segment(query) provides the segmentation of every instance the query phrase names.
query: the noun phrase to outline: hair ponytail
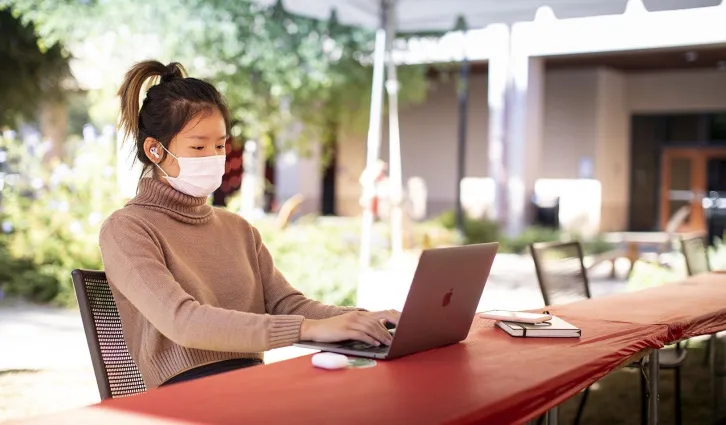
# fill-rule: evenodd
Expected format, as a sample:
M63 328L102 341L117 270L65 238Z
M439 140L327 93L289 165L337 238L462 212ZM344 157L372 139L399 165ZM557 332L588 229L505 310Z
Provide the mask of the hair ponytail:
M126 74L123 82L118 92L121 102L121 119L119 125L123 130L125 139L131 135L135 141L139 133L139 115L141 106L140 103L141 94L144 89L144 84L148 79L149 87L157 82L162 83L185 78L186 72L183 66L177 62L173 62L167 65L163 65L160 61L150 60L138 63L131 68Z
M166 66L157 61L146 61L135 64L126 74L124 80L118 92L121 104L121 115L119 126L123 131L124 141L131 136L134 140L138 139L139 129L140 95L144 87L144 83L151 78L156 78L160 77L166 73Z

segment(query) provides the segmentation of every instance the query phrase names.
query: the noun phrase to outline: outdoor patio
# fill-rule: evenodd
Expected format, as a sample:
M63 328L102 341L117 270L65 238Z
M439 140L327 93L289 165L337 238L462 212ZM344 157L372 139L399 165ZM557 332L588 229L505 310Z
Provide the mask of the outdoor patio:
M86 2L0 0L0 101L0 423L93 405L89 409L37 419L42 423L137 423L146 419L172 424L289 423L517 423L554 412L562 423L573 423L582 393L590 394L579 424L605 425L646 423L657 424L712 424L723 411L726 379L714 378L726 363L726 346L706 353L705 339L726 328L726 245L722 243L726 221L726 0L462 1L345 0L159 1ZM269 367L254 368L97 405L101 398L77 301L105 324L114 311L107 283L111 282L144 318L141 348L160 381L208 362L194 349L249 353L296 340L297 328L272 323L258 333L236 312L217 323L212 316L174 314L172 331L153 313L175 313L192 304L169 279L122 275L155 255L138 255L138 246L124 243L126 256L99 249L101 226L111 214L138 194L141 165L148 165L179 192L210 197L210 203L252 222L277 268L306 296L330 304L403 310L422 249L499 242L499 250L476 311L546 309L578 328L575 338L513 338L476 316L465 342L430 351L414 339L439 347L435 326L409 339L402 332L387 357L408 356L362 371L327 372L310 366L309 350L289 346L264 353ZM239 274L255 268L253 250L214 240L214 257L192 237L163 252L164 264L184 291L211 313L220 307L241 312L312 315L274 300L277 288L260 272L254 277L265 293L255 299ZM180 162L176 181L184 180L183 158L201 153L177 149L182 129L155 131L176 114L155 105L156 94L194 83L183 76L205 79L220 91L204 103L213 112L184 119L229 117L212 132L191 137L209 142L210 163L216 160L222 183L191 193L175 186L168 160L146 145L151 137ZM127 315L123 327L97 325L93 331L106 363L118 362L123 333L137 342ZM119 368L105 366L104 379L124 381L112 399L144 390L126 358ZM426 271L428 282L446 282L481 259L465 256ZM299 334L319 342L330 330L361 331L342 320L305 323ZM192 268L222 271L244 252L251 261L229 275L203 276ZM135 78L123 78L132 65L146 59L161 59ZM450 321L432 313L442 302L430 297L423 313L438 324ZM100 299L88 283L99 284L106 298L95 311L83 296ZM568 264L547 267L534 243L557 252L549 260ZM175 349L189 354L182 365L169 364ZM577 303L554 301L557 292L576 295ZM94 279L79 279L77 269L100 271ZM671 348L688 340L687 356ZM153 297L160 287L179 297ZM234 237L238 221L219 234ZM177 266L194 274L189 286ZM692 237L708 234L712 247ZM338 321L317 334L309 329Z

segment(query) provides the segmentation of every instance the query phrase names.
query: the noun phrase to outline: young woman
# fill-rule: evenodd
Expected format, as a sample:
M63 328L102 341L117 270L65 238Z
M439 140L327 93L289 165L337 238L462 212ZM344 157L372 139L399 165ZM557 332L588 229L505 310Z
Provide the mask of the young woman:
M100 233L100 246L105 270L121 315L127 345L149 388L263 363L263 351L305 340L327 342L354 339L377 345L389 343L391 338L385 327L385 322L397 323L399 314L395 311L371 312L325 305L307 298L288 283L283 275L276 269L257 229L237 215L208 205L208 196L220 186L225 169L225 142L229 136L230 122L228 110L220 93L210 84L198 79L185 77L181 65L146 61L133 66L127 74L119 93L121 100L121 126L135 143L137 159L145 166L136 197L106 220ZM156 77L160 81L147 91L140 107L139 102L145 81Z

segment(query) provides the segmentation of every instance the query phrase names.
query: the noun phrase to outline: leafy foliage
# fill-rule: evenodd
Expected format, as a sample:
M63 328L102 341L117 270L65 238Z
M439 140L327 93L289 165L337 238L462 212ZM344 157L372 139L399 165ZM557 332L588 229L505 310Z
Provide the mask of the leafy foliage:
M547 242L553 242L562 240L563 236L561 232L555 229L537 226L530 226L524 230L521 234L514 238L508 238L505 242L506 248L508 251L520 254L524 253L528 253L529 246L534 243Z
M341 127L362 131L366 129L371 82L371 69L361 65L361 61L373 52L374 32L342 26L334 22L322 22L289 14L279 7L263 9L249 0L231 2L220 0L161 0L153 2L142 0L73 1L59 0L0 0L9 4L28 21L35 23L43 39L50 43L62 40L74 53L95 39L99 43L96 52L112 51L118 67L125 68L133 61L151 55L165 61L175 60L184 63L191 74L207 79L216 84L225 95L244 136L261 139L268 147L281 135L303 151L312 142L335 139L322 137L324 131L336 130ZM401 103L420 100L426 94L424 67L408 66L400 69L399 78L402 82ZM116 87L120 80L120 70L116 70L112 81L105 81L104 85ZM101 114L110 120L113 114Z
M12 126L22 119L33 119L42 100L63 100L64 89L70 86L70 75L67 58L59 44L46 45L36 36L33 24L23 23L4 7L0 2L0 126Z
M476 219L465 216L463 226L463 234L466 243L470 244L494 242L499 241L501 237L500 225L496 222L485 218L480 219ZM436 220L446 229L456 229L456 216L454 211L447 211L439 216Z
M255 223L262 235L264 242L270 251L276 266L286 277L289 282L307 296L334 305L355 305L358 280L359 230L359 221L354 218L341 218L331 222L309 216L309 220L300 220L283 231L278 229L273 220L265 220ZM388 239L384 237L386 226L376 226L376 244L386 244ZM374 249L372 264L381 264L385 257L383 249Z
M7 183L2 191L2 211L3 233L0 240L0 268L9 272L1 277L0 283L6 286L6 292L39 301L55 301L65 305L75 303L69 273L76 268L101 269L101 262L97 239L101 223L106 216L122 205L116 186L113 141L114 133L112 128L99 138L92 137L78 143L78 152L72 165L56 162L49 171L41 162L43 145L0 138L0 147L8 153L11 171L5 178Z
M28 32L28 38L40 52L46 52L46 46L66 46L79 70L85 71L84 88L89 89L90 115L98 126L116 123L117 105L115 94L122 75L131 63L151 57L164 61L181 61L192 75L212 81L224 93L238 126L236 139L257 138L270 148L296 147L304 153L312 142L335 143L341 128L363 132L367 126L372 69L362 65L375 47L373 32L290 15L278 7L262 10L251 1L197 0L0 0L0 9L9 10ZM74 151L81 153L73 164L41 165L36 147L7 139L1 141L15 165L16 181L2 189L2 219L5 229L0 239L0 284L8 291L42 301L73 302L69 272L76 267L102 268L96 240L102 219L121 205L115 185L113 147L102 142L83 141L66 147L70 159ZM277 263L292 282L310 296L332 303L350 303L354 296L355 278L350 272L357 269L356 230L342 228L319 230L314 226L302 224L284 233L273 229L263 232ZM406 66L399 70L401 104L421 100L425 92L424 67ZM61 47L54 47L60 57L66 57ZM280 147L278 138L290 143ZM52 76L60 76L61 72L49 71Z
M463 242L468 244L496 242L500 244L499 252L522 254L527 254L529 245L540 242L552 242L570 239L581 239L576 235L567 235L556 229L538 226L527 227L521 234L515 237L508 237L501 232L500 224L495 221L486 218L476 219L465 217L463 229ZM605 241L600 237L587 240L581 240L585 255L599 254L614 249L613 245ZM447 211L432 221L450 232L456 228L456 220L454 211ZM443 244L456 243L454 234L450 233L450 239ZM427 232L431 232L429 224Z
M123 204L116 186L112 128L96 139L87 127L88 137L75 143L76 159L71 165L56 163L48 172L41 162L43 145L0 137L0 151L6 152L7 173L3 179L8 183L0 193L2 197L0 244L0 286L6 293L41 302L52 302L68 306L76 304L69 272L76 268L103 269L98 246L98 233L103 220ZM285 230L278 229L274 220L262 220L257 224L277 266L293 285L310 297L332 304L355 305L357 279L359 232L357 219L343 219L328 225L315 220L303 220ZM377 226L379 244L386 244L385 227ZM373 261L380 262L382 249Z

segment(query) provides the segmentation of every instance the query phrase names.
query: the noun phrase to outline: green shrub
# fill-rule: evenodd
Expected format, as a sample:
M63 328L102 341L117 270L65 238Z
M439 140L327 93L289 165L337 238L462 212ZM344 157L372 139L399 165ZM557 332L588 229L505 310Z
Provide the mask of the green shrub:
M724 243L722 238L716 237L713 246L709 247L708 251L709 253L709 260L710 266L712 270L726 270L726 245Z
M616 245L606 241L600 235L595 238L590 240L583 241L583 249L585 255L596 255L604 253L612 250L616 248Z
M529 226L519 235L515 237L508 237L502 233L500 225L495 221L486 218L476 219L465 217L463 229L463 242L452 235L456 228L456 218L454 210L450 210L443 213L431 221L417 225L417 233L423 233L430 236L435 234L439 237L430 244L436 246L459 243L467 243L467 244L492 242L496 241L500 243L499 252L506 253L527 254L529 244L543 242L553 242L571 239L580 239L575 235L567 235L556 229L538 226ZM589 240L582 240L583 248L585 255L599 254L614 249L614 245L605 241L602 236Z
M299 221L282 231L276 227L274 220L266 219L254 223L259 230L272 256L276 266L286 277L289 282L307 296L325 303L336 305L355 305L358 280L360 229L360 221L356 218L339 218L329 221L324 218L315 220L311 217L304 221ZM372 266L380 265L387 257L387 231L385 225L377 224L374 228L374 240Z
M434 220L430 221L412 224L411 229L412 242L414 247L422 249L426 249L445 246L456 246L465 243L460 234L454 229L445 228Z
M502 247L499 252L507 252L519 254L527 253L528 248L530 244L544 242L553 242L562 240L562 233L555 229L537 226L531 226L527 228L518 236L510 238L503 238L501 243Z
M43 164L39 146L8 139L0 139L0 147L7 151L15 177L2 190L2 219L4 233L0 239L0 268L9 271L0 275L0 281L8 294L20 296L38 302L52 302L64 305L75 305L75 298L69 272L76 268L101 269L101 260L98 245L98 232L105 217L122 205L116 185L114 131L107 131L105 135L78 143L78 152L72 163Z
M440 215L433 220L438 223L445 228L450 229L456 229L456 215L454 210L448 210ZM466 220L469 217L465 217Z
M683 270L680 267L670 268L665 267L658 264L639 260L635 262L632 272L628 280L628 290L639 290L678 281L684 278Z
M35 272L35 266L31 260L26 258L16 258L12 257L9 251L6 238L0 238L0 288L9 294L19 296L23 298L42 301L52 301L58 294L59 290L59 286L57 281L51 277L44 275Z
M112 133L109 138L80 143L78 153L72 164L43 165L37 152L27 151L29 147L16 140L0 139L0 148L7 150L17 178L2 190L1 216L4 232L0 234L0 287L8 294L39 302L49 302L69 306L76 304L70 273L75 268L102 269L102 264L98 247L98 235L103 219L124 204L118 193L115 174L115 152ZM278 229L274 220L263 220L257 223L277 266L293 285L310 297L332 304L355 305L359 251L360 223L358 219L327 220L309 217L284 230ZM387 226L381 223L375 225L373 265L380 264L385 258L388 246Z
M480 243L484 243L500 241L501 237L500 227L497 222L486 218L476 219L465 216L463 226L463 233L464 243L471 244ZM434 220L441 224L444 228L452 230L456 228L456 216L454 211L446 211Z
M499 252L517 253L518 254L525 253L529 244L537 242L548 242L560 240L562 236L560 232L554 229L535 226L531 226L525 229L519 236L511 238L504 235L498 222L486 218L476 219L465 217L463 227L463 233L464 243L471 244L477 243L500 242L500 247ZM455 229L456 225L456 219L454 211L447 211L436 218L433 221L446 229Z

